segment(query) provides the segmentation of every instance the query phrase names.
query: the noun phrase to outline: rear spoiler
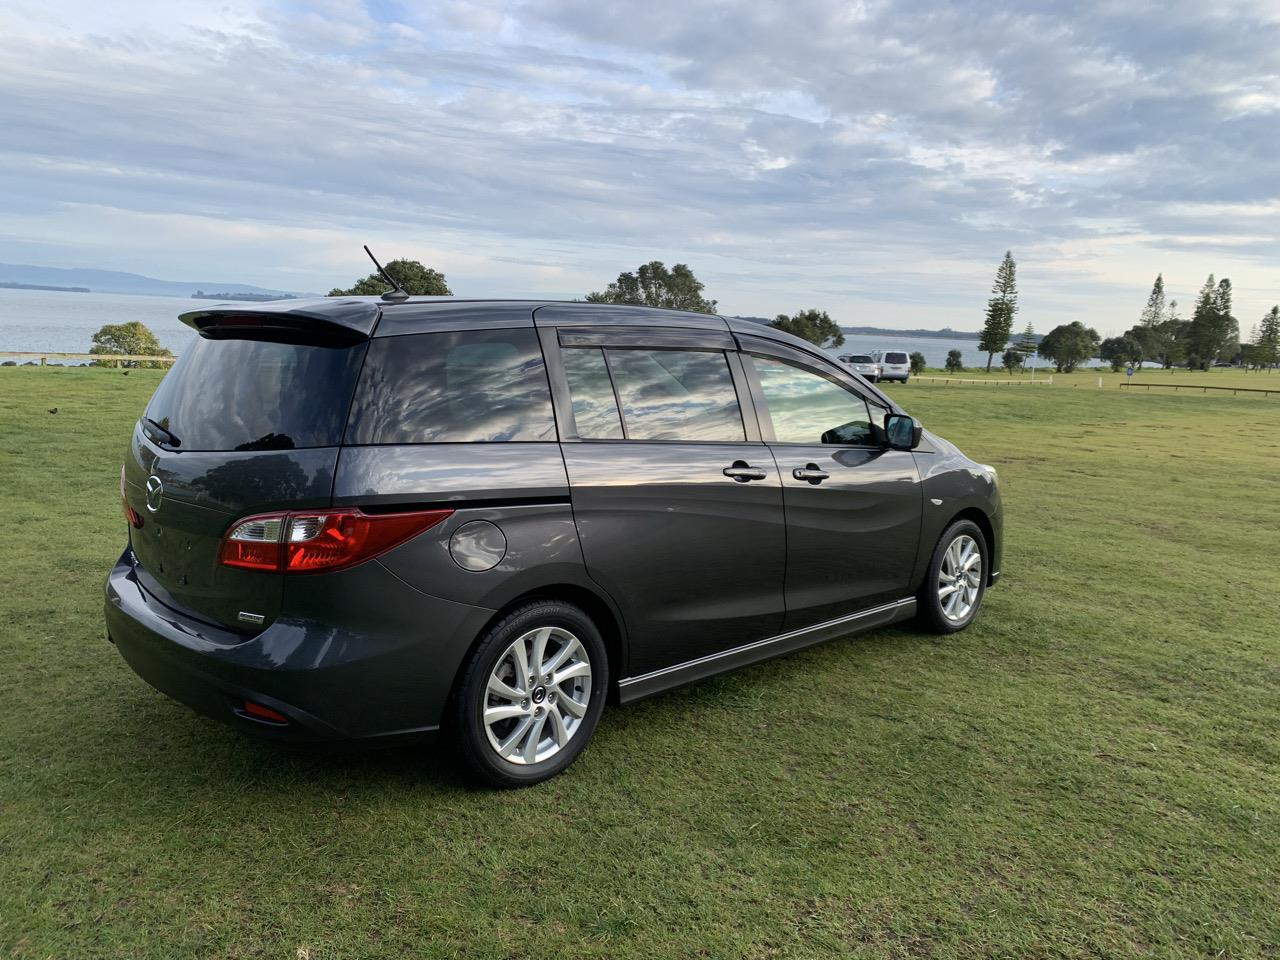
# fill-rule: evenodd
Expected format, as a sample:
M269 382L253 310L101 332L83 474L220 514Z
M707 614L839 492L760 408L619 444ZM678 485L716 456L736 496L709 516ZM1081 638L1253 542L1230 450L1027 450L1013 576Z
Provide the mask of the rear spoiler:
M368 339L376 328L382 310L374 298L319 298L303 300L285 300L251 304L222 304L180 314L179 319L205 337L211 339L247 339L350 343Z

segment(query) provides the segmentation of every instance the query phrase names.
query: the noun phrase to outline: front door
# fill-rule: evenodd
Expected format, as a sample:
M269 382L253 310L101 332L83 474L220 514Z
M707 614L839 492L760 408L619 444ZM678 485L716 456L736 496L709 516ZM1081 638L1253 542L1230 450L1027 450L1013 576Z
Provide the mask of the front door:
M885 408L863 393L833 365L827 370L818 360L766 341L744 338L746 368L754 382L761 432L768 440L782 478L787 528L787 564L785 581L786 629L790 630L833 619L909 596L921 521L922 489L912 453L888 449L882 444Z
M572 410L560 405L564 455L579 538L589 574L606 589L622 609L629 637L628 675L639 676L782 632L785 546L782 482L768 447L760 440L753 413L744 418L738 389L751 404L746 383L727 334L707 338L705 345L683 330L667 343L661 331L594 337L579 328L561 348L553 377L566 387Z

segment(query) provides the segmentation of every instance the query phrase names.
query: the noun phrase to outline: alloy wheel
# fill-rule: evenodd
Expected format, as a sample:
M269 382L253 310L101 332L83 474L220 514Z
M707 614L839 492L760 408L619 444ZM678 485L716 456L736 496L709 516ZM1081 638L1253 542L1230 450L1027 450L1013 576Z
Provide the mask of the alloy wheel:
M547 760L559 753L582 728L591 695L592 669L587 649L572 632L557 626L542 626L526 632L512 642L498 659L489 676L484 703L482 720L490 745L500 758L515 764L532 764Z
M947 547L940 566L937 593L943 614L950 622L961 622L971 615L976 605L980 591L982 572L982 556L980 548L974 538L965 533L954 539Z

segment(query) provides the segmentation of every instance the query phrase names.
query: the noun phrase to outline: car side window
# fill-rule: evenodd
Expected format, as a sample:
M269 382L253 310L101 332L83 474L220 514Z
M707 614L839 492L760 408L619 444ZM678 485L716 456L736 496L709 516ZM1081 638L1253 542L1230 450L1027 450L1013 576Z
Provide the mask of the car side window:
M599 347L562 348L561 355L570 393L574 419L579 437L591 439L622 439L624 435L619 411L603 350Z
M745 432L735 387L725 354L720 351L608 348L604 351L620 405L626 439L704 442L722 442L745 441Z
M749 354L749 361L755 369L773 426L776 442L803 444L872 445L875 440L868 403L860 395L815 372L784 361Z
M537 336L533 329L499 329L432 333L376 338L371 342L349 416L346 442L350 444L403 444L457 442L554 441L556 434L548 381Z

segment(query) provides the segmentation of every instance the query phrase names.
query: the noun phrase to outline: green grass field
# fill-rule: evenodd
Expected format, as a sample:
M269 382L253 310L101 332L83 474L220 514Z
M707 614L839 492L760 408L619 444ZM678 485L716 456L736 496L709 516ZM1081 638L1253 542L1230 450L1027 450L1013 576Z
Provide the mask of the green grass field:
M359 753L258 743L170 702L137 680L103 637L100 584L126 538L116 484L126 436L160 373L139 371L0 369L0 505L7 523L0 604L0 956L20 958L361 957L1280 957L1280 399L1143 394L1107 389L892 388L924 422L1000 470L1008 519L1003 578L973 629L947 640L904 629L847 639L606 714L595 741L568 775L531 791L472 792L445 751Z

